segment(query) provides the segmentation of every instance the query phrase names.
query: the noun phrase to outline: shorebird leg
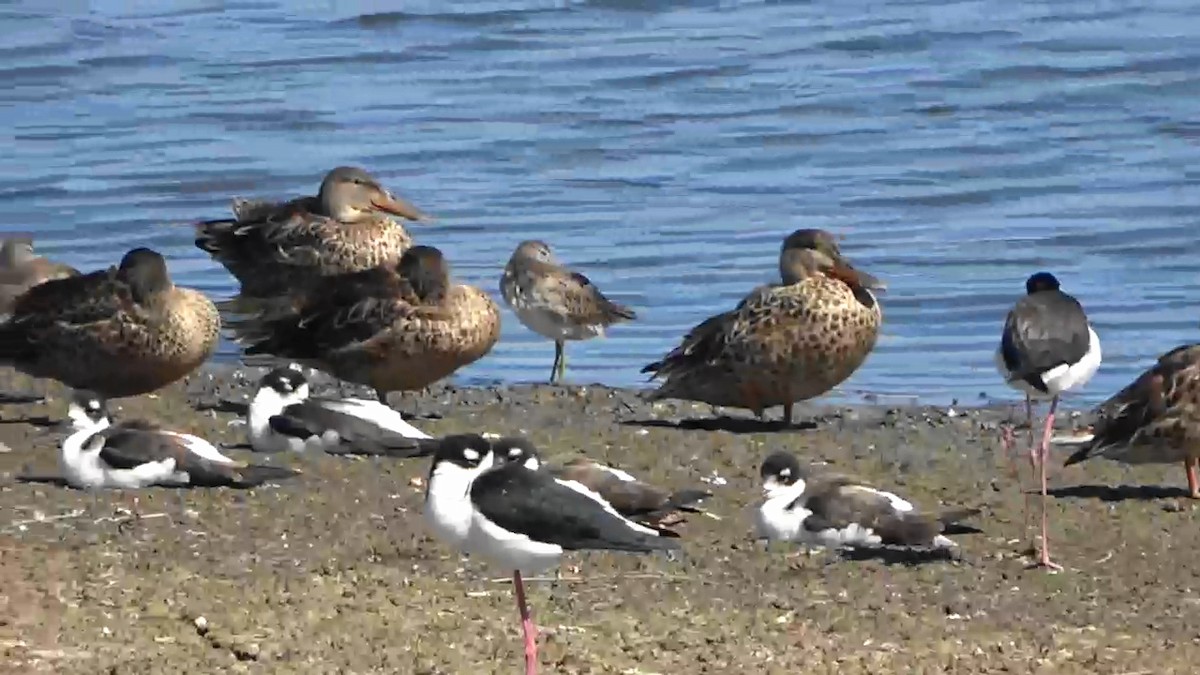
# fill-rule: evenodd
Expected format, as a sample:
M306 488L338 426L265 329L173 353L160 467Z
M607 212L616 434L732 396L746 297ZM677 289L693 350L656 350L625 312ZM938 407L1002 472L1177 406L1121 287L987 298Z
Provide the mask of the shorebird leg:
M783 404L783 415L782 422L784 428L790 428L793 424L793 412L794 402L791 401L789 396L789 400Z
M1190 458L1184 460L1185 472L1186 472L1189 492L1189 496L1194 499L1200 499L1200 479L1198 479L1197 472L1200 467L1200 458Z
M1000 427L1000 440L1008 469L1008 475L1012 478L1019 478L1019 472L1016 465L1015 456L1015 433L1013 425L1009 423L1002 423Z
M555 358L552 366L552 370L550 380L550 384L554 384L561 381L565 374L566 365L565 348L564 340L555 340Z
M519 570L514 570L513 575L514 589L522 622L525 646L525 669L526 675L536 675L537 665L536 628L533 624L526 600L522 578Z
M1050 440L1058 398L1057 395L1052 398L1049 410L1046 417L1040 450L1040 468L1042 519L1042 538L1039 559L1033 566L1045 568L1051 571L1062 571L1062 566L1051 561L1049 552L1048 529L1048 505L1047 474Z
M137 495L129 492L130 508L128 509L130 516L117 519L117 528L118 532L123 532L141 524L141 517L139 505L140 500Z

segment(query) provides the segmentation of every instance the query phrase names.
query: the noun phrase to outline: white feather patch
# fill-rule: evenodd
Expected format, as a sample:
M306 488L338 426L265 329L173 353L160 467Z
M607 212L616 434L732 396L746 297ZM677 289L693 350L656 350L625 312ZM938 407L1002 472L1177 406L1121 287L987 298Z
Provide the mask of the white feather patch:
M657 531L638 524L626 518L616 511L609 502L604 499L598 494L580 483L574 481L555 478L555 482L567 487L592 500L602 506L608 513L622 521L631 529L646 534L658 536Z

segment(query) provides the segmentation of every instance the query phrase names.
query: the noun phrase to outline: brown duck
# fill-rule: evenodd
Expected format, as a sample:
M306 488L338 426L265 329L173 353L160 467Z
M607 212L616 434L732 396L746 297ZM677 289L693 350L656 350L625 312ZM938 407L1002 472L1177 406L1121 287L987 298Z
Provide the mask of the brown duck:
M117 267L39 284L18 298L10 316L0 324L0 362L34 377L55 379L72 388L89 391L107 399L150 393L185 376L201 365L217 348L220 325L216 307L199 291L177 287L171 282L164 259L155 251L139 247L127 253Z
M293 309L280 313L259 315L235 324L234 331L248 356L267 355L288 359L327 372L343 380L373 387L382 403L389 391L420 390L486 355L499 338L500 320L498 307L487 293L475 287L450 283L448 263L436 247L415 246L404 253L398 265L328 278L320 290L296 299Z
M761 418L766 408L782 404L784 422L791 424L793 403L821 395L848 378L862 364L875 345L882 320L881 310L872 290L886 288L878 279L852 266L841 253L833 235L821 230L806 229L793 232L783 243L780 258L781 283L756 288L733 310L711 317L692 329L678 346L665 357L641 370L663 380L662 385L649 395L651 399L675 398L750 409Z
M428 220L427 216L410 204L392 194L367 172L357 167L337 167L326 175L316 196L304 197L281 203L237 199L233 204L234 218L205 221L196 224L196 245L226 267L241 282L241 295L248 297L265 297L281 295L302 286L319 282L324 277L365 270L382 265L394 265L404 251L413 244L405 229L386 214L394 215L412 221Z
M1081 436L1054 439L1057 445L1081 445L1064 463L1069 466L1096 456L1129 464L1182 463L1185 470L1190 498L1200 499L1200 478L1196 475L1200 461L1200 343L1178 347L1160 356L1156 363L1130 384L1097 407L1093 426Z
M5 315L12 311L17 298L31 288L47 281L80 275L78 271L67 265L53 262L35 255L32 239L28 237L11 237L0 241L0 315Z

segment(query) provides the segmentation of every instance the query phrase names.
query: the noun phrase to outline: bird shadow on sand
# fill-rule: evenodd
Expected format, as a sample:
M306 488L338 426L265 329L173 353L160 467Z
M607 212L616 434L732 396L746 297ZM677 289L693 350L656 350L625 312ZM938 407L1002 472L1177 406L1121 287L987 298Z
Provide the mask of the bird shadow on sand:
M1135 485L1125 485L1113 486L1088 484L1082 485L1054 488L1047 490L1047 494L1056 498L1077 499L1091 499L1109 502L1115 502L1132 500L1141 501L1150 501L1189 497L1188 491L1178 487Z
M51 485L64 488L68 486L64 478L58 475L48 474L21 474L14 477L14 480L19 483L27 483Z
M231 413L240 416L244 416L248 413L249 405L245 400L241 401L227 398L223 398L215 401L207 400L200 401L193 404L193 408L197 411L212 411L224 413Z
M838 555L841 560L858 562L867 561L879 561L888 566L897 565L908 567L914 567L927 564L951 562L966 562L957 551L950 549L915 549L887 546L878 548L856 548L840 551Z
M44 402L45 396L37 394L29 393L0 392L0 404L30 404Z
M0 419L0 424L26 424L49 430L61 425L61 420L54 420L47 416L30 416L32 417L8 418Z
M745 434L788 431L800 431L816 429L818 425L813 421L807 420L796 423L786 423L782 421L761 421L756 419L723 416L704 418L691 418L679 420L648 419L620 421L621 426L632 426L683 430L724 431L737 434Z

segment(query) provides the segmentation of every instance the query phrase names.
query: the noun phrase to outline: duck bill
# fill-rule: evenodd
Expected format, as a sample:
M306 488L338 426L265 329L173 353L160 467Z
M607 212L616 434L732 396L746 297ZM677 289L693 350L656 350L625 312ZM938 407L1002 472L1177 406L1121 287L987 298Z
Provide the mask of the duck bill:
M829 275L852 286L872 290L886 290L886 283L870 274L855 268L845 261L839 261L829 270Z
M404 200L398 198L386 191L381 190L371 198L371 204L377 210L401 217L411 221L426 222L432 220L432 218Z

